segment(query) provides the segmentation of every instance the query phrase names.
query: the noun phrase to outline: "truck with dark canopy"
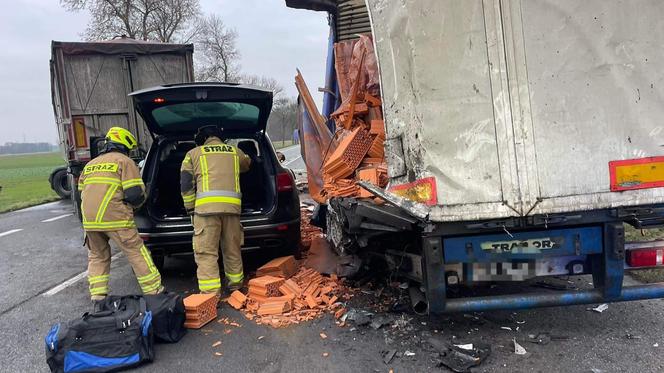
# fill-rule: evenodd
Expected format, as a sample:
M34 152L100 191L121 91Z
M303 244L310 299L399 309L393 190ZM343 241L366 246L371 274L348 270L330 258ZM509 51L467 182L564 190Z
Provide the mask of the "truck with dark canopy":
M103 137L110 127L119 126L130 130L140 143L136 159L142 158L152 142L152 136L141 118L134 111L132 101L128 94L134 91L160 85L191 82L194 78L193 65L193 44L174 44L143 41L120 37L109 41L89 42L71 42L53 41L51 47L51 58L50 62L52 102L60 144L67 166L55 169L49 178L52 188L63 198L70 198L79 212L80 196L76 187L79 175L84 166L95 154L94 142L96 138Z

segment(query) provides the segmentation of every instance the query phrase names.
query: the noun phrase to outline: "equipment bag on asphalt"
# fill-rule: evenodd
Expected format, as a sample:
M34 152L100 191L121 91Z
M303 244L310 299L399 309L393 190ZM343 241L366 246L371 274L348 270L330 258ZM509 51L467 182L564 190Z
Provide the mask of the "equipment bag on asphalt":
M186 332L184 325L186 317L185 309L182 295L166 292L155 295L145 295L141 297L145 299L147 306L147 310L152 313L152 321L154 337L156 342L173 343L177 342L182 338ZM120 307L124 304L138 302L141 296L133 295L128 296L108 296L101 305L101 310L114 310Z
M52 372L64 373L83 372L102 373L122 370L152 361L154 357L152 326L152 314L147 309L145 300L139 298L139 302L127 302L116 309L84 314L81 318L64 323L55 324L45 338L47 362Z

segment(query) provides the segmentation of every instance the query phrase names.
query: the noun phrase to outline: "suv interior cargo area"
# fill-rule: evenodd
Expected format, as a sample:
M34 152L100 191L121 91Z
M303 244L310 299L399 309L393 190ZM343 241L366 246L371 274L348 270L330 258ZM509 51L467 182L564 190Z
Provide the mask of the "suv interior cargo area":
M157 157L150 157L152 174L148 179L149 210L149 215L158 220L172 220L187 217L180 192L180 167L187 152L196 146L193 141L170 140L160 143ZM237 139L226 139L228 144L235 146L253 159L249 171L240 174L240 187L242 194L242 216L266 214L274 207L276 190L274 178L274 168L271 157L265 155L269 154L265 142L252 139L241 138Z

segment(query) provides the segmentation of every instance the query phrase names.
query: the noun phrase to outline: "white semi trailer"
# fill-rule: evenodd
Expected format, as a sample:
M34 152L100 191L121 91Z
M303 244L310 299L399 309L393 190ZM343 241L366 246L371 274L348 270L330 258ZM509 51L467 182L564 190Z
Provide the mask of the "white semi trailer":
M653 0L630 2L615 0L429 0L407 1L379 0L287 0L288 6L329 12L332 38L353 37L350 31L372 32L378 62L386 135L385 150L389 181L386 191L365 183L366 188L391 203L382 206L357 198L332 198L327 205L327 235L337 247L359 254L366 250L381 251L397 270L422 283L432 312L485 310L654 298L664 296L663 284L623 288L624 269L663 266L661 245L625 245L623 223L644 229L664 224L664 124L664 2ZM594 289L576 292L516 294L510 296L449 299L447 288L484 281L517 280L561 274L592 274ZM334 82L334 67L328 69L327 83Z

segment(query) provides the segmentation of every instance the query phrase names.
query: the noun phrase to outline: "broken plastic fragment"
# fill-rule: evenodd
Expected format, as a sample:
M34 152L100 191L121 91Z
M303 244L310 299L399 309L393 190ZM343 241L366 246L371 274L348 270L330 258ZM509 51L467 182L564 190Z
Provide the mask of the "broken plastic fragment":
M517 343L515 339L513 339L514 347L514 353L518 355L523 355L527 354L527 353L526 349L519 344Z
M504 330L512 331L512 329L513 328L504 326L500 328Z
M454 345L449 344L437 338L429 338L428 342L439 352L440 356L438 362L438 366L443 365L455 372L468 372L470 368L481 364L490 354L491 348L488 344L480 343L473 343L473 349L467 350Z
M454 345L457 347L466 350L471 350L473 349L473 345L472 343L470 344L466 344Z
M389 364L391 362L397 351L395 350L390 350L386 351L383 351L382 353L383 357L383 361L385 364Z
M415 353L408 350L407 350L402 354L405 356L413 356L417 355Z
M604 303L606 304L601 304L594 308L587 309L598 313L602 313L603 312L609 308L608 304Z

